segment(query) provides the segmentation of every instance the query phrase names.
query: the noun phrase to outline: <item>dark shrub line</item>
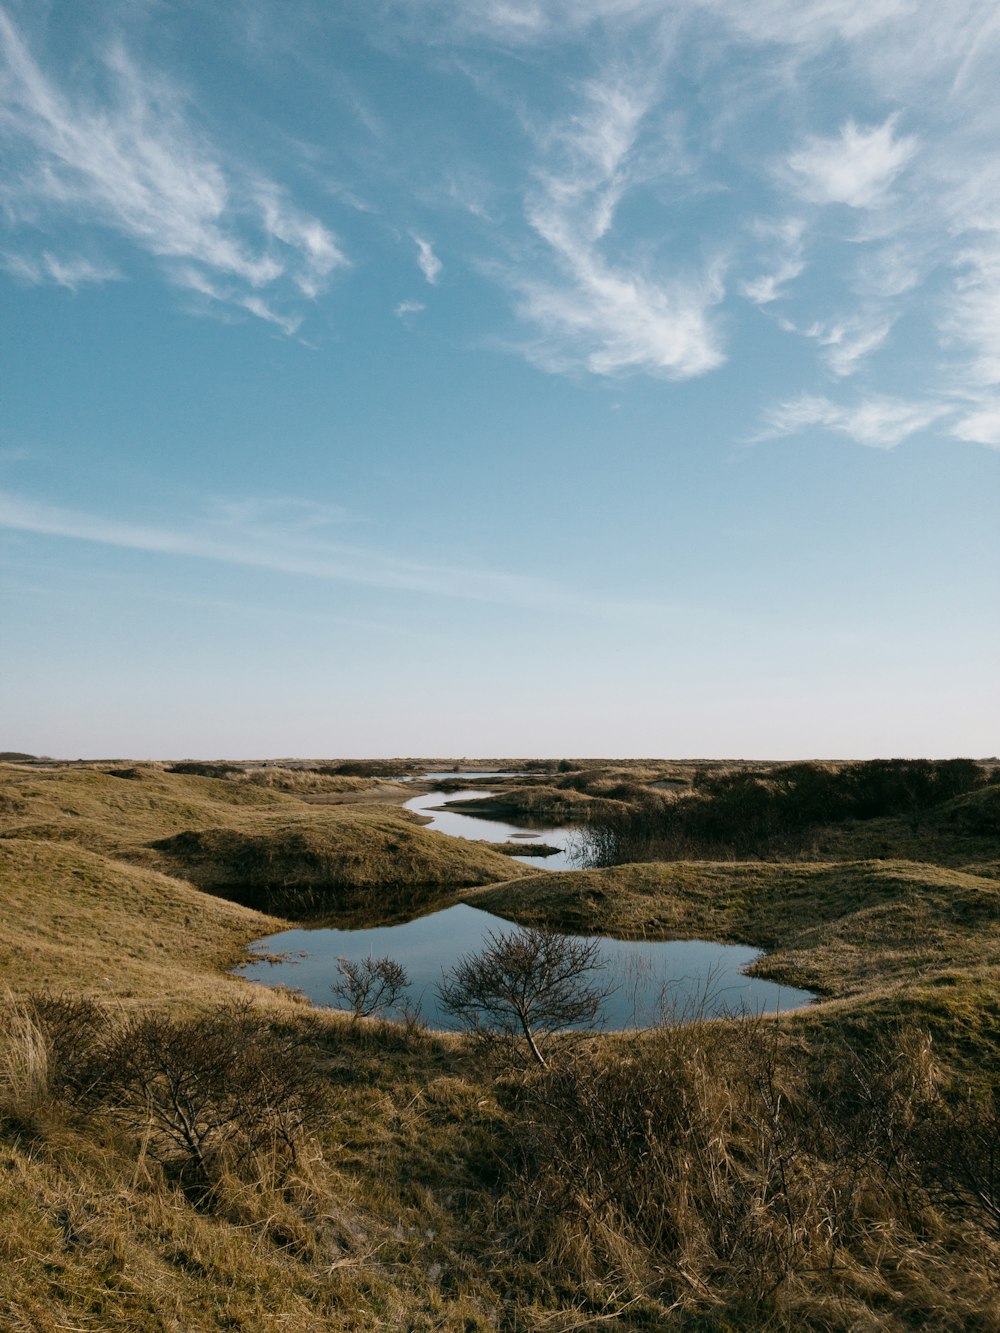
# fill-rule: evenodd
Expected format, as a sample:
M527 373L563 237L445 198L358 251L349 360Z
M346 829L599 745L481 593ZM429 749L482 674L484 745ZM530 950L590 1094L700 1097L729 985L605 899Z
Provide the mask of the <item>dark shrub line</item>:
M671 797L647 792L636 797L629 807L597 815L589 831L591 864L608 865L651 859L673 859L704 854L758 855L793 848L817 825L904 815L915 833L925 811L986 784L988 772L972 759L941 760L876 760L834 766L811 763L792 764L764 771L741 769L721 773L699 772L690 795Z

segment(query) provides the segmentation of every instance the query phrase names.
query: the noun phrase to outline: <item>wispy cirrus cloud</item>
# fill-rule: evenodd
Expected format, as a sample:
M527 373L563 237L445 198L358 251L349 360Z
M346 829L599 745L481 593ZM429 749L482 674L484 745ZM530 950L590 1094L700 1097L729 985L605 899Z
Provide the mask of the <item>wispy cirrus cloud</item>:
M120 43L111 45L102 57L103 95L78 93L58 87L35 59L12 20L0 9L0 133L7 142L12 162L1 194L10 216L23 225L54 217L79 227L102 226L167 264L166 272L185 286L197 288L196 272L206 293L292 331L297 317L273 312L271 301L314 297L347 260L332 234L320 221L297 208L277 184L226 159L203 130L197 129L182 91L164 75L138 66Z
M1000 385L1000 197L998 197L994 229L981 228L973 244L959 251L955 258L956 278L943 321L943 333L949 345L963 347L968 350L959 373L975 388Z
M771 242L773 250L771 270L741 283L741 292L755 304L763 306L772 303L785 294L785 287L804 272L806 265L803 252L803 240L806 224L802 218L794 217L775 223L757 223L754 229L757 235Z
M119 269L113 265L94 261L82 255L60 257L48 251L43 251L39 257L21 253L7 253L0 258L0 264L16 278L31 285L53 283L75 292L81 286L122 279L122 275Z
M604 247L623 197L644 175L646 164L636 159L635 150L642 124L656 97L656 86L627 69L610 70L584 87L581 105L549 134L551 147L526 197L525 212L529 226L546 247L555 267L541 270L524 261L507 279L517 296L519 313L539 330L522 348L534 362L554 370L581 368L606 376L634 370L680 379L699 375L723 363L721 338L710 313L723 297L723 263L717 259L689 266L619 256L611 259Z
M456 73L509 117L509 175L474 154L419 169L424 182L438 169L440 196L490 220L469 245L479 271L506 288L520 326L502 342L547 371L686 379L711 371L735 356L746 317L731 319L734 291L812 342L821 379L846 377L889 363L892 328L918 310L928 345L936 338L967 353L976 377L942 359L933 393L946 397L985 384L995 360L987 264L957 261L985 216L1000 217L1000 175L993 164L1000 121L993 84L1000 40L994 0L957 0L931 10L922 0L754 0L526 0L348 0L378 46ZM472 180L477 188L468 196L454 182ZM686 95L695 70L699 97Z
M764 425L756 440L797 434L809 428L819 428L845 435L859 444L874 448L891 449L910 436L933 425L955 409L941 402L915 402L879 395L864 397L849 405L838 404L823 396L804 395L773 407L766 413Z
M951 427L950 434L958 439L1000 449L1000 397L994 397L986 400L971 410L965 411L958 421Z
M376 202L384 232L408 245L429 285L443 280L434 207L445 208L472 268L502 286L518 324L506 337L478 329L477 340L516 350L547 371L689 379L739 359L740 338L762 317L809 339L819 382L878 372L896 352L890 331L923 321L925 352L940 342L933 397L976 404L1000 380L999 177L994 152L1000 121L990 73L1000 55L1000 30L992 0L959 0L931 11L919 0L652 0L349 0L344 7L380 50L433 77L454 75L467 96L491 98L491 114L507 116L506 130L480 155L450 109L442 138L409 136L378 79L340 68L315 14L288 29L283 50L314 41L311 68L326 80L315 91L341 106L345 94L326 92L330 67L345 75L370 131L363 153L350 154L333 133L308 161L300 124L275 128L287 146L289 188L233 155L199 116L195 95L133 57L143 44L109 45L95 62L58 67L1 15L0 131L13 151L2 202L23 229L58 221L107 229L156 260L191 308L231 318L243 311L290 335L299 331L304 311L348 262L332 230L296 202L294 176ZM97 249L47 241L41 257L16 238L6 264L26 281L80 286L100 280L64 257ZM272 0L258 0L267 34L280 30L285 15ZM381 308L405 321L417 305L381 295ZM739 293L762 312L732 307ZM698 98L684 91L697 70Z
M855 209L867 209L882 205L893 182L917 151L916 136L897 138L895 132L899 117L893 114L883 124L864 129L851 120L846 121L838 135L829 138L813 137L788 156L782 168L796 192L809 202L819 204L843 204Z
M652 610L648 605L606 602L541 578L425 561L332 540L323 530L342 520L343 510L291 499L216 503L206 518L183 527L143 524L55 505L0 489L0 528L178 557L186 557L386 590L535 609L560 610L614 616Z
M417 263L423 276L429 284L434 285L438 282L443 268L442 262L435 253L432 244L424 238L415 234L413 239L417 247Z
M863 312L827 323L816 322L801 331L787 321L782 324L789 332L798 332L816 341L823 350L823 356L828 368L837 379L845 378L857 372L864 359L882 347L891 331L894 321L892 316L876 311L872 313Z

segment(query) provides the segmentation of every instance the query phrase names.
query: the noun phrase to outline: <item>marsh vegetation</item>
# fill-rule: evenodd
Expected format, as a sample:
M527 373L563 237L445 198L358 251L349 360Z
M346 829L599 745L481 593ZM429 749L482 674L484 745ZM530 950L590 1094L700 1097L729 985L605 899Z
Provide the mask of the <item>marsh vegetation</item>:
M225 765L226 772L169 771L165 765L13 763L0 770L0 963L6 988L0 1046L0 1326L14 1330L551 1329L997 1330L1000 1326L1000 863L999 790L993 764L731 765L516 760L490 787L514 807L552 814L556 793L572 793L573 822L594 831L595 866L557 873L425 828L402 808L415 784L300 765ZM387 950L360 952L339 975L357 1018L229 975L251 944L320 909L339 927L372 926L464 900L504 918L510 938L552 940L551 931L652 940L706 938L764 948L755 970L826 998L794 1014L714 1020L696 1012L639 1031L562 1034L528 1018L540 1062L508 1001L516 970L479 953L451 982L476 1031L443 1033L378 1017L400 977ZM528 950L520 976L545 980ZM421 773L468 766L420 760Z

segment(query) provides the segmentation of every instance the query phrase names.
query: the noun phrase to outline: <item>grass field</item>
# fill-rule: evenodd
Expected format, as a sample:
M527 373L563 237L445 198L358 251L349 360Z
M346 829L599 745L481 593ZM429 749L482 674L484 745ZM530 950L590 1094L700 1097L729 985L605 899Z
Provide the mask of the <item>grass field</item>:
M0 1328L13 1330L544 1329L1000 1329L999 1117L991 1099L1000 1083L1000 894L993 786L955 799L921 818L826 826L795 859L651 862L556 874L424 829L396 805L369 800L366 776L325 795L362 799L323 805L309 775L264 783L124 764L0 767L0 973L6 988L0 1062ZM322 904L345 924L385 918L427 900L468 901L518 922L631 937L700 937L744 941L766 950L759 971L821 993L822 1003L776 1022L711 1023L594 1038L543 1074L495 1064L488 1051L458 1036L347 1018L230 975L251 941L286 924L246 903L282 903L298 913ZM322 1091L322 1105L293 1138L193 1164L141 1109L120 1062L149 1018L164 1069L198 1059L197 1022L210 1020L224 1036L246 997L263 1038L303 1062ZM600 799L621 799L623 777L657 792L683 768L650 764L580 768L580 784ZM139 1069L152 1107L167 1075ZM238 1080L247 1052L238 1054L222 1074ZM41 990L64 998L39 1009Z

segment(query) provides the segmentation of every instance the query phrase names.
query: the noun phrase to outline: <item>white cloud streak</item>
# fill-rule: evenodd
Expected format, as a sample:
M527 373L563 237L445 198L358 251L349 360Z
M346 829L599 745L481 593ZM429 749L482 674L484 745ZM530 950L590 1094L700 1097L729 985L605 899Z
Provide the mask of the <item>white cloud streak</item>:
M951 429L951 435L961 440L980 444L1000 450L1000 398L987 401L970 411L964 413Z
M724 296L722 261L708 262L701 271L664 273L637 261L610 261L601 246L614 224L617 206L641 173L632 160L637 137L655 94L627 71L616 71L587 85L582 106L553 135L552 163L536 171L537 184L526 200L527 221L555 259L556 275L536 272L526 265L508 278L519 297L519 313L539 328L541 336L523 348L533 361L553 371L584 368L603 377L634 370L680 379L699 375L723 363L721 340L711 318L711 310Z
M763 306L771 303L783 296L785 287L804 272L806 266L803 254L803 238L806 223L800 218L791 218L779 224L758 224L756 230L761 236L774 238L778 252L772 271L742 283L741 292L755 304Z
M424 238L414 234L413 239L417 247L417 263L420 270L427 282L432 285L436 285L443 269L443 264L434 252L432 244Z
M60 257L46 250L38 258L26 254L9 253L3 256L2 264L5 269L21 281L34 285L53 283L75 292L83 285L96 284L121 279L122 273L112 265L104 263L96 263L83 255Z
M292 317L276 317L267 301L255 294L267 289L313 298L347 261L332 234L318 220L299 211L276 184L225 164L204 134L193 129L182 93L164 77L138 67L120 45L110 48L104 61L108 97L99 101L61 91L36 63L12 21L0 10L0 131L16 154L2 196L11 215L29 223L39 214L65 217L75 224L106 226L147 253L170 262L169 272L191 287L190 274L197 268L216 300L228 300L255 315L292 329Z
M804 331L805 336L815 339L822 348L827 366L836 378L844 378L856 373L864 359L882 347L890 333L894 321L891 317L876 315L870 318L860 315L827 324L815 323Z
M882 396L867 397L850 406L838 404L823 396L804 395L772 408L766 415L764 428L755 438L760 439L799 434L811 428L819 428L845 435L859 444L874 448L891 449L910 436L933 425L954 409L944 404L931 402L913 402Z
M969 348L970 358L963 367L962 376L975 387L1000 386L1000 201L999 199L996 231L982 233L977 243L959 253L955 260L959 272L943 323L943 332L950 343L964 345Z
M228 506L216 506L215 520L187 528L138 524L60 507L0 490L0 528L178 557L187 557L375 588L542 610L590 613L612 616L637 610L647 614L653 608L602 602L539 578L419 561L329 540L318 533L332 515L304 502L241 502Z

